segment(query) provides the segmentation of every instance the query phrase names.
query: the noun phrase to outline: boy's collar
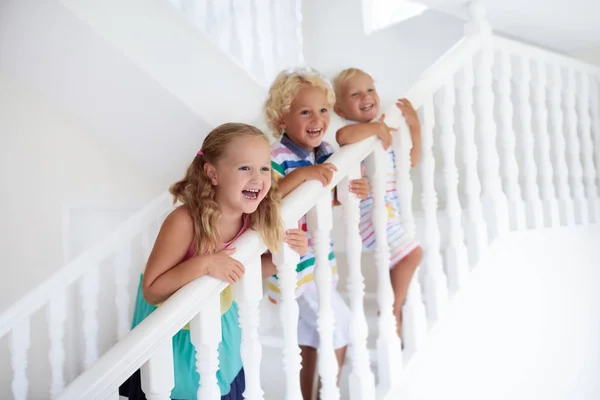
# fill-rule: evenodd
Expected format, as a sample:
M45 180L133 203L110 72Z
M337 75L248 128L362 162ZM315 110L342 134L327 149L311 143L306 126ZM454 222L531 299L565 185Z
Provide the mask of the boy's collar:
M297 156L302 159L306 159L311 155L310 151L300 146L291 140L288 135L284 133L281 139L281 144L283 145L293 152ZM327 154L327 149L322 141L321 144L316 149L316 159L323 155Z

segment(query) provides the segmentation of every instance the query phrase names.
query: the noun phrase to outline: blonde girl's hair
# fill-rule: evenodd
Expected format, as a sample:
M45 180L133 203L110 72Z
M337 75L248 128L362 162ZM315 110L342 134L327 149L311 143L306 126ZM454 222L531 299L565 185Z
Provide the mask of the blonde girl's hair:
M278 126L281 122L281 118L285 113L289 112L291 104L303 85L308 85L322 89L326 94L329 108L333 107L335 100L335 95L331 86L327 80L315 70L307 68L286 70L279 73L270 87L264 109L266 121L275 138L279 138L282 134Z
M219 207L215 200L215 189L204 168L206 162L215 165L225 154L229 146L234 140L242 137L253 136L263 138L268 146L269 142L265 134L256 127L241 123L227 123L219 126L210 132L205 139L202 148L189 166L183 179L171 185L170 192L173 196L174 204L178 201L186 206L193 220L194 226L194 244L197 254L205 254L214 252L219 250L219 246L222 242L217 229L217 221L221 214ZM283 235L283 228L279 208L281 198L276 181L272 174L271 181L271 188L254 213L247 215L247 225L259 232L268 248L272 251L277 251Z
M340 98L342 93L341 92L343 85L347 80L352 78L358 75L366 75L372 79L371 75L361 69L352 67L353 68L347 68L338 73L333 79L333 87L336 97L336 98Z

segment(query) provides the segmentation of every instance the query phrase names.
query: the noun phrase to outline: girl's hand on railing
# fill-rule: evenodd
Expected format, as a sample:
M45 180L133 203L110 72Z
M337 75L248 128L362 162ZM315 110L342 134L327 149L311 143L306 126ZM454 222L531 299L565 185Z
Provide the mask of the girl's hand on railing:
M234 254L236 249L234 248L228 248L213 254L204 256L203 261L208 275L232 284L241 279L245 272L244 266L238 261L230 257L230 255Z
M392 143L392 138L391 134L397 130L397 128L392 128L386 125L384 121L385 117L385 114L381 114L383 115L376 121L370 122L376 126L376 136L380 139L385 150L389 149Z
M327 186L331 181L333 177L333 173L338 170L333 164L329 163L324 163L311 166L303 167L299 168L298 171L302 170L304 174L304 181L311 180L318 180L324 185L322 186Z
M302 229L302 224L299 220L297 229L290 229L285 232L284 241L295 251L302 257L307 253L308 249L308 239L305 232Z
M417 112L414 108L409 100L405 98L397 99L396 106L400 110L406 121L408 126L412 131L415 127L420 129L420 123Z
M350 189L349 187L350 192L355 194L359 199L363 200L367 198L369 194L370 190L370 186L368 180L363 178L358 179L350 181Z

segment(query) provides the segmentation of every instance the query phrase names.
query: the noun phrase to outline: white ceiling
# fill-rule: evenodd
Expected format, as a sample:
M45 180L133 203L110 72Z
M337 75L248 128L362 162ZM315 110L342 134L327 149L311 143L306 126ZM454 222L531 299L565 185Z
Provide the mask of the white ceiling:
M570 53L600 43L600 0L481 0L486 9L488 18L494 30L500 34L561 52ZM466 18L466 0L421 0L422 3L462 18Z

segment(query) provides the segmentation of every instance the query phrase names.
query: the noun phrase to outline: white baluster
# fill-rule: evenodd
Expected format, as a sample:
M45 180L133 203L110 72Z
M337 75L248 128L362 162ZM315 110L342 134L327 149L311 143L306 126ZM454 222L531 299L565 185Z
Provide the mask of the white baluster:
M98 265L91 266L81 279L79 287L80 291L82 311L83 313L83 325L82 330L84 334L84 343L85 347L84 354L84 368L87 369L98 359L98 344L97 342L99 329L97 312L98 304L99 282Z
M17 324L13 329L9 338L9 345L11 356L11 364L13 372L13 379L11 385L12 392L14 400L26 400L28 393L28 386L29 386L27 374L28 358L28 352L30 345L30 320L28 319Z
M173 355L172 338L167 338L159 345L152 356L141 368L141 387L147 400L169 400L171 397L171 392L174 386L174 370Z
M594 146L595 159L595 163L597 171L597 179L598 177L597 185L600 190L600 111L599 91L598 87L599 83L598 77L594 77L590 79L591 95L590 97L591 101L592 126ZM597 196L600 196L600 191L599 191ZM598 220L595 222L599 222Z
M480 200L481 187L479 181L477 164L478 158L478 151L475 142L475 125L473 107L473 90L474 84L473 67L470 61L464 68L459 75L459 83L457 87L461 107L460 107L464 149L463 150L465 177L464 189L467 199L467 243L469 254L469 261L472 266L480 260L483 252L487 246L488 236Z
M332 295L332 273L328 257L330 250L330 234L332 227L332 206L330 197L328 193L320 199L307 215L307 227L312 236L312 242L315 253L315 280L319 303L317 324L320 340L318 363L319 374L322 380L321 397L325 399L339 399L339 390L337 383L338 366L334 348L333 337L335 323L331 299Z
M302 0L293 0L294 6L295 23L294 25L295 29L296 49L297 49L296 56L296 65L303 65L304 63L303 41L302 22Z
M280 251L273 255L273 261L277 267L277 274L279 287L281 291L279 309L282 326L284 342L283 357L283 365L285 373L286 389L286 394L285 398L288 400L301 400L302 398L300 383L298 378L300 373L302 360L298 343L297 329L299 314L299 310L295 295L297 279L296 267L300 258L299 254L284 243ZM297 228L297 224L288 224L285 229Z
M440 146L443 153L443 167L446 190L446 212L449 224L449 237L445 255L448 277L448 290L453 293L457 291L465 281L469 272L467 251L464 241L464 233L462 227L462 211L458 191L458 182L459 176L456 161L456 136L454 128L455 102L455 92L453 79L442 88L442 101L440 106L441 124Z
M274 54L276 59L275 63L277 71L284 69L288 66L284 54L284 42L285 38L284 33L285 29L283 25L287 22L283 19L283 6L281 0L272 0L271 5L272 10L271 23L273 27L273 35L275 50Z
M518 93L520 114L519 114L520 128L518 134L521 140L521 148L522 152L525 202L528 221L528 226L532 228L539 228L544 225L543 210L543 205L539 193L537 181L538 170L535 158L533 155L535 151L535 144L532 126L532 108L530 102L530 95L531 91L530 87L531 75L530 58L520 57L518 74L515 75L515 83Z
M518 162L516 158L516 144L515 131L513 123L513 100L511 92L511 81L512 77L511 56L509 53L500 53L499 58L497 79L498 83L497 87L498 93L500 118L499 133L503 150L502 154L503 158L502 163L507 196L510 221L510 227L514 230L522 230L527 228L525 210L525 204L522 197L519 181L519 169Z
M220 309L220 296L213 296L207 302L199 314L190 321L190 339L196 350L196 368L201 377L200 384L197 394L197 399L218 400L221 396L216 375L219 368L219 362L218 347L222 337L222 333Z
M375 261L378 277L377 298L379 310L378 324L379 328L379 336L377 340L377 350L379 385L380 390L384 393L388 392L393 386L393 382L397 379L397 371L401 371L402 365L401 339L398 337L396 319L393 312L394 295L390 278L390 252L387 240L387 211L385 201L385 178L389 157L381 145L377 145L375 149L367 159L366 168L369 177L373 202L372 220L375 232L375 247L374 251Z
M494 114L494 98L492 72L494 54L492 44L488 35L484 35L484 41L480 56L480 65L475 69L476 77L476 87L477 99L479 143L481 144L481 167L482 201L488 229L488 238L492 239L509 231L508 210L507 200L502 188L499 167L499 160L497 148L497 138Z
M66 295L66 291L55 294L49 304L47 310L48 331L50 341L49 360L51 368L51 382L50 389L51 397L54 398L64 389L65 346L64 342L65 334L65 323L67 314Z
M349 391L351 400L360 400L375 399L375 379L370 367L369 353L367 348L368 328L364 310L364 278L361 271L361 264L362 242L359 230L360 216L360 201L357 196L349 191L350 180L361 178L360 164L355 164L348 172L348 176L338 185L338 197L342 204L345 234L345 245L348 271L347 284L347 289L350 296L351 322L351 336L353 353L352 360L352 370L349 377Z
M115 303L117 314L117 336L120 340L129 332L131 320L129 314L130 304L129 287L130 269L133 267L131 255L131 249L129 243L119 249L114 260L115 281L116 285Z
M245 263L245 273L243 277L234 287L236 300L238 304L240 326L242 331L241 352L242 361L244 369L246 386L244 393L244 399L261 400L264 394L260 382L260 368L262 356L262 348L259 339L258 329L259 323L259 306L263 294L262 285L261 258L259 254Z
M428 97L423 106L423 114L421 142L421 163L420 167L422 184L422 191L421 200L425 221L425 243L423 247L427 250L424 253L424 291L428 320L430 326L439 320L444 312L448 295L447 280L443 268L443 261L440 251L440 237L437 216L438 203L435 185L435 160L433 152L435 119L433 97Z
M254 42L253 37L254 28L252 14L252 3L247 0L234 0L234 11L238 35L237 39L240 43L241 51L241 59L243 64L247 70L252 70L254 59Z
M554 186L554 174L552 162L550 156L550 137L548 129L548 117L546 92L547 80L547 65L542 62L535 62L536 68L533 78L534 86L533 98L535 121L535 133L537 145L538 159L540 164L539 168L544 218L546 226L555 227L560 226L560 216L558 202Z
M566 127L567 137L566 135L568 159L570 173L576 220L577 223L584 224L589 222L589 213L587 200L585 197L583 182L583 171L580 157L581 149L577 128L578 128L578 122L576 106L577 91L575 73L571 68L567 73L567 81L565 98L566 120Z
M409 128L403 120L399 126L398 134L394 135L392 144L396 163L396 189L400 204L400 216L402 224L407 234L411 237L415 237L416 227L413 215L412 208L413 186L410 173L411 167L410 153L412 148L412 141ZM404 347L402 360L406 363L417 350L427 333L427 319L425 307L421 294L421 286L419 282L419 268L414 274L409 286L402 312L402 335Z
M555 172L559 205L559 211L561 218L561 222L565 225L573 225L575 221L574 206L569 187L569 171L567 163L566 148L562 102L562 78L561 67L558 65L552 65L551 77L550 96L549 101L550 105L551 127L555 168Z
M591 127L592 122L590 112L590 90L589 79L587 73L579 73L579 94L577 104L578 108L580 137L582 141L582 155L584 171L584 176L585 188L588 206L589 218L589 222L599 222L599 205L600 199L598 196L598 188L596 184L597 173L595 167L593 158L594 154Z

